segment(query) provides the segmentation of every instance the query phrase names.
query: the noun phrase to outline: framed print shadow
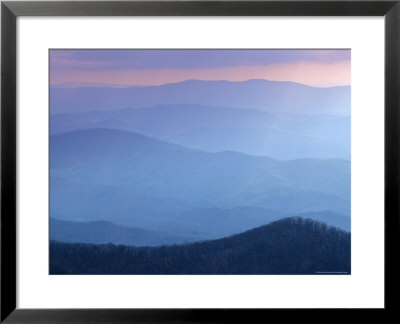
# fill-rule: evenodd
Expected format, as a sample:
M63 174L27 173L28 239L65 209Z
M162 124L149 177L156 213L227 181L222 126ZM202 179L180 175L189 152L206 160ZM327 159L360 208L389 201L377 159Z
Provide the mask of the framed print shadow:
M166 280L177 275L251 275L264 276L283 275L322 276L332 278L352 276L352 155L352 115L351 74L353 59L350 48L113 48L70 48L53 47L48 49L48 168L49 276L74 278L78 275L159 275L169 275ZM1 321L8 323L49 322L53 323L208 322L237 322L253 316L264 316L278 309L192 309L184 308L142 309L24 309L17 306L17 200L18 184L17 71L17 17L22 16L280 16L385 16L385 152L384 179L385 195L384 308L362 313L380 320L397 309L399 282L395 264L399 250L399 208L400 10L399 1L217 1L31 2L3 1L2 6L1 131ZM307 316L316 309L280 309ZM341 313L326 309L339 318Z

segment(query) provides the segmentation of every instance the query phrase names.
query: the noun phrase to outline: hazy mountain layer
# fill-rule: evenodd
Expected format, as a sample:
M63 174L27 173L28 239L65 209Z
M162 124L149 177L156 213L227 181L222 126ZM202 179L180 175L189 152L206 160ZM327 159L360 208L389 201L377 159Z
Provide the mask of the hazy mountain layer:
M231 208L239 206L255 206L286 213L328 210L349 215L350 208L350 162L341 160L324 160L310 159L287 161L281 161L265 157L258 157L232 152L209 153L188 149L133 133L111 130L98 129L73 132L51 136L50 140L51 190L51 217L66 219L92 219L108 210L111 217L132 217L143 218L145 210L158 209L167 215L192 208L205 207ZM106 220L111 218L98 217ZM136 209L142 204L143 208Z
M253 109L238 109L192 105L163 105L154 107L113 111L97 111L85 113L56 114L51 116L50 125L50 130L52 134L82 129L109 128L136 132L183 146L210 152L217 152L230 150L253 155L261 155L284 159L303 158L341 158L350 159L350 116L284 114L275 114Z
M66 88L50 87L50 100L51 114L70 112L83 112L99 110L117 110L127 108L134 108L149 107L164 104L195 104L239 108L250 108L273 112L285 113L316 114L341 114L350 115L350 87L346 86L326 88L318 88L290 82L282 82L262 80L252 80L240 82L220 81L206 81L190 80L183 82L158 86L128 87L130 88L98 87Z
M106 221L86 222L75 222L52 219L51 217L50 222L50 240L54 240L62 242L69 242L92 243L96 244L107 243L141 246L151 246L177 244L192 242L200 239L198 237L182 236L174 235L166 233L138 228L126 227L114 224Z

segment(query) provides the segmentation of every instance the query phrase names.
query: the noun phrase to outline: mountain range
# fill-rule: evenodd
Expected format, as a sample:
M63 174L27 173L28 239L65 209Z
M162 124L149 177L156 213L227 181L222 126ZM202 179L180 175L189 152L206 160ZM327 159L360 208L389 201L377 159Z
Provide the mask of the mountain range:
M129 108L140 108L161 105L193 104L248 109L257 109L270 112L304 114L331 114L350 115L350 86L341 86L326 88L318 88L292 82L280 82L254 79L240 82L222 81L211 81L191 80L157 86L136 86L123 88L107 87L84 87L68 88L51 86L50 91L50 98L51 114L72 112L105 111L111 111Z
M351 146L350 86L318 88L290 82L251 80L239 82L188 80L183 82L155 86L119 86L103 83L67 83L50 87L50 160L50 274L350 274L351 186Z
M50 141L51 156L50 161L51 189L53 208L58 214L56 202L63 200L66 205L69 197L63 193L57 200L58 188L62 191L75 183L79 186L90 186L92 194L96 192L96 186L105 187L112 191L125 190L139 192L143 196L184 202L192 206L205 205L226 208L241 206L256 206L284 212L300 212L324 210L330 210L346 214L350 212L350 162L337 159L304 159L284 161L258 156L253 156L231 151L211 153L186 148L134 133L107 129L95 129L70 132L51 136Z
M219 152L229 150L254 155L260 155L283 159L310 158L339 158L350 159L350 116L286 114L271 113L254 109L238 109L187 104L185 105L161 105L153 107L136 109L132 108L114 111L94 111L86 113L75 113L55 114L50 117L50 133L54 134L84 129L107 128L135 132L189 148L197 149L209 152Z
M218 238L242 232L269 223L285 216L302 215L350 230L350 162L338 159L316 159L280 160L262 156L253 156L231 151L212 153L187 148L130 132L107 129L88 129L52 135L50 139L50 210L52 218L66 221L83 222L108 221L104 223L95 223L97 229L113 238L110 242L119 243L117 233L126 233L130 230L114 227L107 222L112 222L117 225L136 229L140 239L132 238L133 243L150 245L167 242L179 243ZM65 223L65 231L58 230L60 237L80 237L68 232L71 224ZM86 230L94 234L93 223L81 224L80 234ZM141 238L143 233L150 234L147 241ZM97 237L92 243L106 243Z

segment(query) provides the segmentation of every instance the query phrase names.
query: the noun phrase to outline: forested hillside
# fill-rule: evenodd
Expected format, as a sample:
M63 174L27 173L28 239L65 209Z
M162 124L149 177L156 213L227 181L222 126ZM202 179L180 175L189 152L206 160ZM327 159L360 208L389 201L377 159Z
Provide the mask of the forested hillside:
M295 218L286 218L240 234L221 239L182 245L176 245L156 247L138 247L108 244L104 245L85 244L77 243L71 244L52 241L50 245L50 274L57 274L310 274L337 273L350 274L350 233L326 225L309 219Z

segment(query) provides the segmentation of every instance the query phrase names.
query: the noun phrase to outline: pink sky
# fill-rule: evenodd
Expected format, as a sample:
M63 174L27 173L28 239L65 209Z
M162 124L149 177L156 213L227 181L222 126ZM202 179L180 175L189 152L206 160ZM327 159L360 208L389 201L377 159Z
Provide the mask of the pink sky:
M218 51L175 51L125 51L51 50L51 84L58 84L76 82L104 83L119 85L157 85L184 81L188 79L242 81L252 79L263 79L275 81L291 81L317 87L326 87L351 84L351 69L349 51L341 50L315 50L247 51L240 53L235 50L222 52Z
M349 60L344 62L326 63L303 62L276 64L267 66L237 67L230 67L206 69L161 69L145 70L139 69L117 70L76 70L66 71L62 74L52 74L51 79L51 84L57 84L69 82L96 82L109 83L121 85L157 85L178 82L190 79L209 80L219 80L240 81L252 79L265 79L275 81L291 81L318 87L325 87L341 85L350 85L351 81L350 64Z

